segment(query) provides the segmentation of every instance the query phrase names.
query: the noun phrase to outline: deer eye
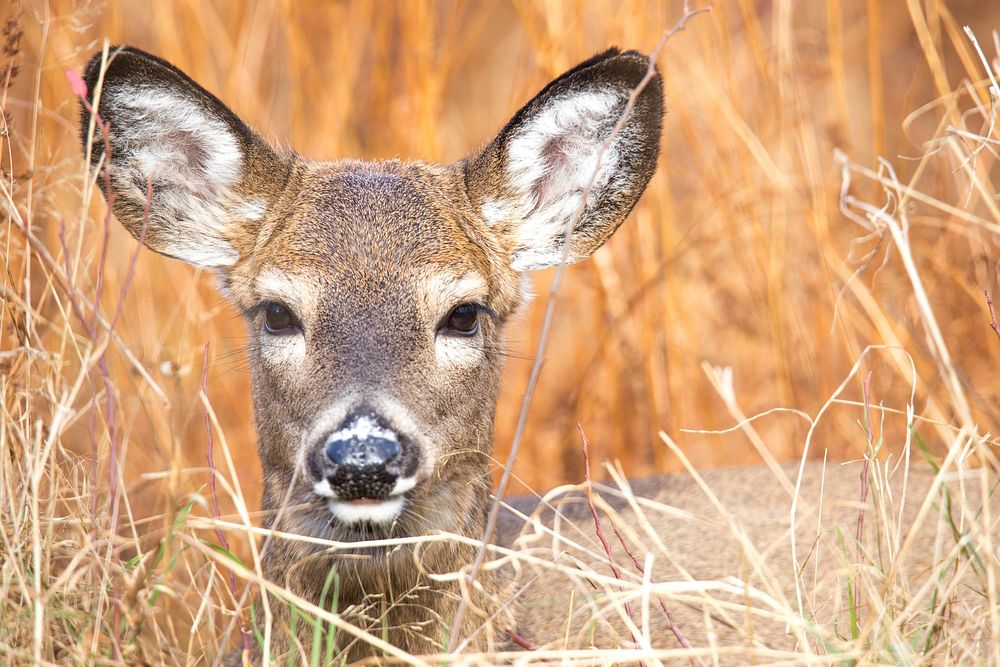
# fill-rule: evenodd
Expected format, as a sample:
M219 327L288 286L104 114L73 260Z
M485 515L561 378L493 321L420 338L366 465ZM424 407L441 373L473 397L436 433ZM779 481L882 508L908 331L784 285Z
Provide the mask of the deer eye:
M264 327L267 333L274 335L284 335L298 332L301 328L294 316L288 308L281 304L272 302L264 305Z
M476 334L479 329L479 316L481 308L478 304L466 303L457 306L450 312L440 330L446 333L465 336L471 336Z

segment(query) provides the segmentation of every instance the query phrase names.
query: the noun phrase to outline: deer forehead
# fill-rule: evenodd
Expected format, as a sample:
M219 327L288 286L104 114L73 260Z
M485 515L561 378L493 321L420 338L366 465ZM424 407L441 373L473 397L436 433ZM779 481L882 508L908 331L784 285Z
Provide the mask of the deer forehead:
M506 284L517 279L495 258L496 250L477 240L475 227L466 220L461 201L453 201L447 193L447 176L429 167L396 163L319 163L311 165L299 188L284 205L271 212L270 229L262 233L260 245L251 263L239 268L244 277L232 282L253 287L253 294L244 294L245 300L277 300L305 315L338 298L385 303L401 299L418 300L420 308L434 314L464 301L487 301L496 293L502 298L509 290ZM490 305L502 308L504 303Z
M273 233L264 235L268 241L278 237L277 247L287 253L309 259L330 260L332 269L361 262L386 264L406 269L415 264L453 264L482 254L482 249L472 240L463 199L453 192L458 175L439 168L421 164L345 162L347 163L309 163L290 201L276 212Z

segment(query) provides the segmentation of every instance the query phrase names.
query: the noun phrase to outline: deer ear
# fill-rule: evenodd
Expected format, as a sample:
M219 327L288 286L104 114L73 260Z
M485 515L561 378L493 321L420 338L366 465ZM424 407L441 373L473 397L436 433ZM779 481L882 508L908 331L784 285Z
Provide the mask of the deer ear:
M662 87L658 73L647 82L620 131L611 140L598 164L598 155L623 113L631 92L638 86L648 70L649 60L639 53L613 49L587 60L553 81L517 113L485 149L465 162L466 187L471 201L509 250L512 266L519 271L543 268L559 263L563 255L566 225L580 207L593 176L584 207L571 232L568 262L583 260L606 242L630 212L652 176L658 157L662 110Z
M91 159L95 166L105 157L110 163L110 180L114 214L137 239L143 227L148 184L153 185L146 224L145 244L154 251L200 266L222 268L233 265L252 248L261 221L281 191L292 165L292 157L278 154L214 96L166 61L131 47L112 48L105 68L101 52L94 55L86 68L88 102L110 129L110 156L105 156L105 145L99 132L93 137ZM90 112L82 105L82 139L85 149L89 140ZM100 102L93 98L99 86Z

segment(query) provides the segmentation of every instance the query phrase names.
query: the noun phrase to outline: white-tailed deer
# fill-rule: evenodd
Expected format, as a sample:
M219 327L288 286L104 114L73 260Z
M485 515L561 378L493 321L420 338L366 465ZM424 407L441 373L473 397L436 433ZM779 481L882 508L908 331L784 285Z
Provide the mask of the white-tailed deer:
M612 133L649 64L641 54L608 50L561 75L524 106L486 147L452 166L408 162L312 161L269 145L217 99L172 65L131 47L95 55L85 72L91 102L110 127L110 156L94 141L92 163L109 162L115 215L155 252L218 271L225 292L247 321L254 411L269 528L345 543L385 539L396 543L334 550L310 542L273 539L265 553L265 576L315 604L332 567L339 571L338 613L396 647L414 654L435 653L457 643L464 650L498 649L519 636L539 647L635 646L648 651L676 648L681 641L715 650L800 651L837 643L825 624L848 608L831 572L847 568L900 507L882 468L871 468L871 490L862 503L857 472L809 465L796 495L794 470L738 469L705 475L721 506L688 476L646 480L637 489L641 502L609 492L597 504L615 514L633 554L616 553L622 583L609 583L611 572L586 505L567 497L563 515L553 518L551 504L514 540L524 522L509 510L499 530L498 545L516 545L524 560L512 558L483 570L470 588L451 575L471 563L490 503L490 466L504 324L523 301L522 274L561 262L584 260L609 239L639 199L657 164L663 97L658 75L647 82L617 133ZM905 530L876 545L887 576L904 577L892 564L899 553L931 553L935 530L911 538ZM932 475L912 472L903 522L920 508ZM381 653L342 632L342 659ZM468 597L458 643L449 634L461 597ZM458 537L415 545L405 539L444 532ZM861 590L870 619L878 591ZM798 502L796 531L789 531L792 497ZM652 553L654 574L635 570ZM307 646L313 627L301 624L300 637ZM798 536L794 567L788 541ZM290 646L279 641L271 649L277 656ZM908 567L927 567L920 558L907 560ZM782 610L805 610L796 618Z

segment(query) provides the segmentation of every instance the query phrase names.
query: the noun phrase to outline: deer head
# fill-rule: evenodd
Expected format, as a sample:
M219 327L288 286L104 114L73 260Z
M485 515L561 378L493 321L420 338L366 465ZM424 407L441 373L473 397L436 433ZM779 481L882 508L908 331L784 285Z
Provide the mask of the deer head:
M648 60L640 54L613 49L587 60L550 83L512 118L486 147L457 163L445 166L414 162L312 161L269 145L223 103L169 63L134 48L122 47L91 60L85 76L92 104L110 127L110 155L94 141L93 164L109 163L115 216L153 251L218 272L225 293L246 320L259 455L264 474L264 507L275 508L287 497L291 503L283 529L335 540L416 535L438 530L479 535L486 509L494 412L501 370L504 326L523 299L523 273L560 263L584 260L608 240L634 206L656 168L663 99L658 75L649 80L621 127L613 134L631 93L647 72ZM84 111L84 143L90 115Z

